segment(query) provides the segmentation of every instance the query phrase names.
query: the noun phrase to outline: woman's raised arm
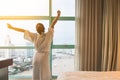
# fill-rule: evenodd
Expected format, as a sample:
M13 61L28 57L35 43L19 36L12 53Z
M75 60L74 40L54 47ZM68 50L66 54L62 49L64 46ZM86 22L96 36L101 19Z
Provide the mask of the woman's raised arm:
M57 22L60 16L61 12L59 9L57 12L57 17L55 17L50 26L50 27L54 28L54 26Z

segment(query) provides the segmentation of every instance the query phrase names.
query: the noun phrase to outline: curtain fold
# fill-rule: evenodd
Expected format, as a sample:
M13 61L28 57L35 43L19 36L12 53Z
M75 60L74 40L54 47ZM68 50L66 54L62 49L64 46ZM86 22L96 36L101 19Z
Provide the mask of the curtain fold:
M75 66L76 70L89 71L103 71L118 70L118 56L120 56L120 51L118 51L119 46L118 45L119 40L120 40L118 37L118 33L120 29L118 28L120 19L118 19L119 15L118 11L119 9L119 0L76 0L76 14L75 12L76 20L76 37L75 52Z
M118 33L118 48L117 61L117 67L116 65L117 70L119 70L120 72L120 0L118 0L118 31L117 29Z
M101 43L102 45L101 40L102 34L100 33L102 29L101 30L102 18L102 0L76 0L76 48L75 46L76 50L75 59L76 59L75 62L76 66L75 66L77 70L89 70L87 71L96 70L100 70L101 67L100 62L101 64L100 60L101 61L99 57L102 55L100 54L98 54L102 52L101 49Z
M103 15L103 24L102 28L103 26L102 34L103 38L102 36L102 63L101 68L103 71L107 71L116 70L117 54L119 53L117 52L118 46L117 48L118 44L118 0L104 0L104 3L103 12L104 10Z

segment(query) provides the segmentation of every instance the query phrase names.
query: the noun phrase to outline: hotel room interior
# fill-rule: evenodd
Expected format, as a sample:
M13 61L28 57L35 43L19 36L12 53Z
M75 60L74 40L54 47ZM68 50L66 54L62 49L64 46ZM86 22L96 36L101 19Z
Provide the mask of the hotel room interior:
M61 10L61 15L58 22L55 26L55 32L53 42L50 44L52 45L50 53L50 67L52 76L52 80L120 80L120 24L120 0L0 0L0 80L32 80L32 59L34 51L34 45L23 38L23 34L13 31L8 29L6 24L9 23L14 26L23 28L35 32L35 23L42 22L45 26L47 29L56 15L57 10Z

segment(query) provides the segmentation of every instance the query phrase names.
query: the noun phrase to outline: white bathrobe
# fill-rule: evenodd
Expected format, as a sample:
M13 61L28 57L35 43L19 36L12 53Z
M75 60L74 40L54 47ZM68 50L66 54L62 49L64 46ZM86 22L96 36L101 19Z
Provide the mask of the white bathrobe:
M47 33L40 35L36 33L33 33L29 31L25 31L24 36L24 38L32 42L33 44L34 42L35 49L36 51L33 58L33 80L49 80L51 79L50 66L49 55L51 43L53 38L53 34L54 32L53 28L49 28Z

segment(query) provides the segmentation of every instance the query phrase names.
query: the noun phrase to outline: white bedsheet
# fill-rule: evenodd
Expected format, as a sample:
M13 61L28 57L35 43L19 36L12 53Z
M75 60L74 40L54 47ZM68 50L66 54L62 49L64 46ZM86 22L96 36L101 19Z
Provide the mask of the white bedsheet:
M88 71L76 71L74 72L66 72L58 76L57 80L120 80L120 71L114 71L102 72Z

